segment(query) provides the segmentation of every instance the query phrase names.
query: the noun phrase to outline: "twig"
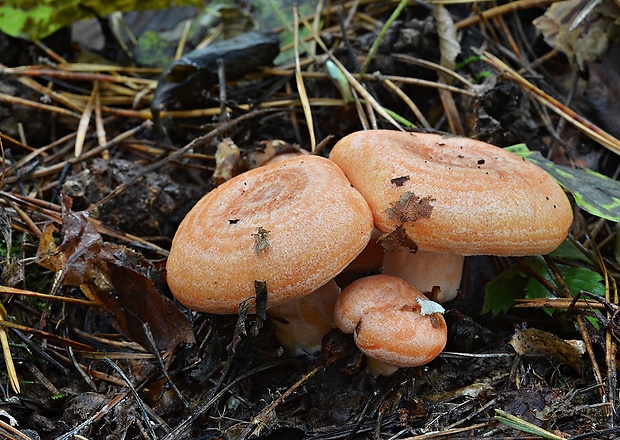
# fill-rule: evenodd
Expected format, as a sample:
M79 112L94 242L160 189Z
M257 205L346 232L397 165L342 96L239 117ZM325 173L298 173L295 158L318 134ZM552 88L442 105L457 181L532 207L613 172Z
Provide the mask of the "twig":
M295 391L317 373L325 367L322 365L318 365L303 376L276 399L264 408L262 409L260 414L252 419L251 425L244 430L241 436L243 438L260 434L261 431L268 426L275 416L275 409L281 404Z
M136 402L139 408L146 425L148 432L152 439L158 439L151 424L149 420L149 416L146 410L145 405L131 382L122 369L115 363L106 357L104 361L118 373L123 379L133 395Z
M127 188L143 178L146 174L159 168L174 159L178 158L185 153L206 143L222 133L227 131L239 123L248 119L267 113L269 110L254 110L250 112L219 126L210 132L195 139L183 147L172 153L163 159L146 166L137 174L121 184L117 186L114 190L89 208L94 209L100 206L122 192Z
M446 437L451 437L457 434L475 430L483 428L490 426L494 424L494 422L488 421L460 428L455 428L441 431L429 432L421 435L410 437L406 437L400 440L423 440Z
M521 0L507 3L487 10L478 15L471 16L456 23L457 31L479 23L483 18L487 19L506 14L520 10L528 9L546 6L559 0Z
M162 440L172 440L177 439L187 431L193 423L197 419L210 409L210 407L239 382L255 374L284 364L286 362L278 362L270 365L264 365L255 369L242 374L237 377L224 387L216 394L212 398L198 406L191 415L174 428L172 432L168 433Z
M519 85L530 95L546 107L550 109L560 116L564 118L576 128L587 136L614 152L620 155L620 141L616 138L588 120L579 115L574 111L540 89L520 75L512 68L495 56L484 50L482 59L489 65L506 76L506 77Z
M311 151L314 154L316 150L316 141L312 113L310 105L301 73L301 69L299 51L299 17L296 4L293 9L294 23L294 47L295 69L295 75L296 83L308 129L310 141Z

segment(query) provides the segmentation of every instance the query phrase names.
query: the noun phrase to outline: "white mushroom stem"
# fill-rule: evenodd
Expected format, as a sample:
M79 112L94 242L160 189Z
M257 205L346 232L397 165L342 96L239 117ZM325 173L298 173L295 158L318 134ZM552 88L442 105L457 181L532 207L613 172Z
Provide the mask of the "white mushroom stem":
M431 252L418 249L417 253L412 253L407 248L397 245L385 254L382 274L395 276L403 279L427 295L437 286L440 290L436 297L429 298L440 303L444 303L454 299L457 295L462 276L464 257L456 254Z
M293 355L299 355L316 353L320 350L323 337L335 326L333 315L335 303L341 291L332 279L326 284L307 296L291 300L283 304L267 309L267 315L274 319L276 326L276 337L287 353Z
M390 376L394 374L400 367L393 365L379 359L367 356L366 359L366 366L368 371L372 376L376 378L380 376Z

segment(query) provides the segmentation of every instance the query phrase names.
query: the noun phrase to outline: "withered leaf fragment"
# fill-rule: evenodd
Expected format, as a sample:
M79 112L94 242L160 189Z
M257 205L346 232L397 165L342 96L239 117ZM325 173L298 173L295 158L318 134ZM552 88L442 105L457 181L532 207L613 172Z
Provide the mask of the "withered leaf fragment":
M410 177L407 175L399 177L398 177L391 179L391 183L397 187L401 187L406 181L410 180Z
M255 280L254 285L256 293L256 304L255 308L256 310L256 314L266 321L266 315L268 296L268 292L267 285L266 281Z
M528 356L553 358L565 365L572 367L576 372L581 372L581 366L580 362L583 352L579 350L576 346L559 338L553 334L537 329L532 328L518 331L517 331L509 342L509 343L520 356Z
M585 68L586 63L596 60L604 54L608 47L618 23L618 7L613 0L603 0L597 3L593 9L589 10L586 8L593 2L589 0L568 0L552 3L543 15L533 20L534 26L542 33L545 40L550 46L565 54L571 63L576 61L580 68ZM581 13L585 11L585 16Z
M392 232L388 233L382 234L377 241L383 247L384 251L388 252L395 248L395 246L399 245L408 249L412 253L416 253L418 249L418 245L411 239L402 225L398 225Z
M89 220L88 213L71 211L72 198L64 196L63 200L62 213L63 224L62 233L62 242L57 251L56 259L47 258L41 253L42 249L52 250L48 239L40 248L41 264L56 271L63 270L60 285L79 286L87 297L101 305L103 309L116 319L121 333L149 349L150 345L142 324L147 324L155 340L158 350L163 351L172 349L182 343L194 343L195 339L190 323L175 305L161 294L156 286L158 283L157 274L152 265L140 254L126 247L104 242Z
M257 256L262 252L266 252L270 246L268 241L268 237L269 231L260 226L257 229L256 233L252 234L255 240L255 249Z
M237 175L241 166L241 151L231 138L227 138L219 142L215 155L216 164L216 168L213 174L212 179L217 186Z
M222 60L227 80L238 80L251 73L270 65L279 53L279 37L275 34L259 32L248 32L226 40L212 44L204 48L195 50L174 61L166 67L158 82L154 97L151 103L151 109L156 126L160 127L161 122L159 116L164 106L173 106L186 108L204 102L212 87L218 83L218 59Z
M405 191L400 197L398 201L391 207L386 209L385 212L389 218L395 220L399 223L403 224L408 222L412 223L422 218L430 218L433 208L431 204L434 199L430 197L421 198L417 196L411 191Z

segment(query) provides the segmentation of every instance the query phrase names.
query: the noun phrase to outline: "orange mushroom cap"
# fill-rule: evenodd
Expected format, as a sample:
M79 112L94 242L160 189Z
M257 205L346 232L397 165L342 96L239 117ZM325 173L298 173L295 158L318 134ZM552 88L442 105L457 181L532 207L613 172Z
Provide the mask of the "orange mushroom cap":
M411 367L426 364L435 358L443 349L447 340L447 328L443 316L437 312L422 314L422 304L431 302L417 289L398 277L386 275L373 275L353 282L343 290L336 303L334 314L336 324L344 333L353 333L356 344L363 353L370 357L398 367Z
M367 204L358 192L353 189L340 169L329 160L315 156L301 156L248 171L226 182L203 197L184 219L175 234L167 264L167 279L171 291L180 302L191 309L212 313L236 313L241 302L255 298L255 281L265 282L268 293L268 307L281 304L292 298L305 296L325 284L346 267L364 248L368 242L373 228L372 215Z
M483 255L516 256L545 254L555 249L567 235L573 219L570 203L560 186L543 170L522 158L495 146L467 138L448 138L433 134L400 132L385 130L369 130L351 134L340 140L332 150L330 158L341 167L353 185L365 198L372 210L376 227L384 233L390 233L400 226L415 243L423 250L464 255Z

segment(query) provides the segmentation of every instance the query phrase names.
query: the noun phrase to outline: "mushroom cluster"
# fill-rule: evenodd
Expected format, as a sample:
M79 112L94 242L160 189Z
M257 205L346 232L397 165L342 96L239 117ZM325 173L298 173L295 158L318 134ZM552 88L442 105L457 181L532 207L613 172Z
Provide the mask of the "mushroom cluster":
M391 246L384 259L383 273L401 277L425 293L434 292L433 299L446 303L456 296L460 284L464 255L524 256L545 254L554 250L566 237L573 218L570 203L560 186L539 167L505 150L483 142L465 138L448 138L433 134L411 133L383 130L371 130L351 134L340 140L332 150L330 157L345 173L349 180L367 201L373 213L375 225L384 235L384 242Z
M425 364L435 358L446 344L447 332L438 302L450 301L458 294L464 255L520 256L545 254L555 249L565 238L572 222L572 208L562 189L543 170L513 154L483 142L460 138L445 138L438 135L380 130L370 130L347 135L334 146L329 159L303 155L257 168L234 177L206 195L185 217L174 238L167 266L169 288L180 302L191 309L212 313L236 313L241 303L264 307L277 324L276 336L287 351L296 354L319 351L322 338L334 325L351 334L367 357L372 374L390 374L395 368ZM341 292L332 279L350 264L348 277L358 277L357 271L377 267L377 256L383 259L383 274L355 280ZM374 231L388 250L383 257L373 241L367 246ZM350 263L366 248L363 262Z

